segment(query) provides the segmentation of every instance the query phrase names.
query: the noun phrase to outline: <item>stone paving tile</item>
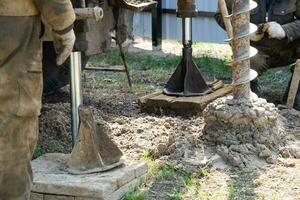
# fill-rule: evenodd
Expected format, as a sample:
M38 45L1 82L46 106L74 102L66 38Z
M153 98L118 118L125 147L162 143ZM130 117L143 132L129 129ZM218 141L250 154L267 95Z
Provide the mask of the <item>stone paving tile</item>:
M44 200L75 200L75 197L68 196L64 196L52 195L44 195Z
M127 161L124 166L107 172L85 175L72 175L67 173L65 169L68 158L68 155L62 154L47 154L32 162L34 176L33 192L46 194L43 199L37 197L31 200L114 200L121 199L124 194L131 191L140 184L141 177L147 173L147 166L145 162ZM65 195L61 197L56 196L52 197L54 194ZM106 198L110 196L113 198Z
M44 200L43 197L44 195L43 194L35 193L31 193L30 200Z

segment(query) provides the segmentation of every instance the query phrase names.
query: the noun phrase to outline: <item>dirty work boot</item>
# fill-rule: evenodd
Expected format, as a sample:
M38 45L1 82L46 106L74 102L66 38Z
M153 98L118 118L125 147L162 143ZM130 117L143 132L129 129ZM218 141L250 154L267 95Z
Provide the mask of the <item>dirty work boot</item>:
M295 99L294 108L295 109L299 111L300 111L300 85L299 83L297 94ZM291 86L292 76L289 81L288 86L286 89L283 99L283 102L286 103L287 101L288 96L289 92L290 84Z

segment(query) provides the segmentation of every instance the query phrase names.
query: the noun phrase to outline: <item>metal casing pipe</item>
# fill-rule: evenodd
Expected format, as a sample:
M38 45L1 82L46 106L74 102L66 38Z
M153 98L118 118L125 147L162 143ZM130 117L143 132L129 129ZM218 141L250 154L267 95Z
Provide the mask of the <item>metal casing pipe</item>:
M71 110L72 130L72 142L73 146L75 145L77 136L78 136L80 120L79 117L79 107L83 104L82 100L81 79L81 53L79 52L73 52L70 57L70 70L71 80L70 84L71 102Z

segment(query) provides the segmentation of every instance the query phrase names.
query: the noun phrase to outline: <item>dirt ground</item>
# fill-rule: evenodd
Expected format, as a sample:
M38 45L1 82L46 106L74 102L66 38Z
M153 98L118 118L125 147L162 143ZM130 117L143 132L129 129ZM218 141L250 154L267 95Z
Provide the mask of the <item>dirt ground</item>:
M123 85L105 84L100 80L108 77L106 72L84 72L83 84L84 90L84 105L89 107L93 110L96 120L103 119L110 125L113 131L111 137L119 146L123 152L125 157L129 159L140 159L151 158L156 164L169 163L178 173L182 170L186 173L196 175L191 184L182 185L180 177L186 177L178 174L173 179L163 178L155 178L145 184L142 190L147 192L145 199L159 200L170 199L235 199L239 200L250 199L267 199L274 200L281 199L285 200L300 199L300 160L286 160L293 164L288 166L278 165L269 165L259 169L251 168L239 169L231 168L216 155L214 147L205 145L202 138L202 132L204 125L204 120L201 115L197 116L184 117L173 115L157 115L141 113L138 104L138 98L152 92L152 90L130 90L127 86L125 81ZM67 86L55 94L44 98L42 112L40 119L40 134L38 146L35 153L36 157L48 152L58 152L69 153L71 149L69 87ZM290 132L296 133L296 127L300 125L300 112L283 109L279 112L288 119L288 128ZM228 49L222 46L223 50L215 48L224 53L210 51L211 47L206 51L195 49L196 52L220 56L228 56ZM160 89L162 84L157 84L157 80L155 80L156 89ZM137 48L133 47L128 52L137 52ZM145 51L138 51L140 53Z

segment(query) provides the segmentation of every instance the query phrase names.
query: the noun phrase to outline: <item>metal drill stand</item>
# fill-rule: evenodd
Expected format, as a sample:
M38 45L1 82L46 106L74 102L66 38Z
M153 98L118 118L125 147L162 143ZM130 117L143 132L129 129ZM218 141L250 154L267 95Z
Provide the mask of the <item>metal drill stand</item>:
M206 83L200 72L195 64L192 59L192 17L196 16L197 12L196 7L194 1L182 0L178 0L178 5L177 16L182 18L183 42L183 52L182 59L180 63L175 71L167 83L163 91L165 95L176 96L186 96L184 97L193 96L200 96L205 95L211 92L211 90Z

